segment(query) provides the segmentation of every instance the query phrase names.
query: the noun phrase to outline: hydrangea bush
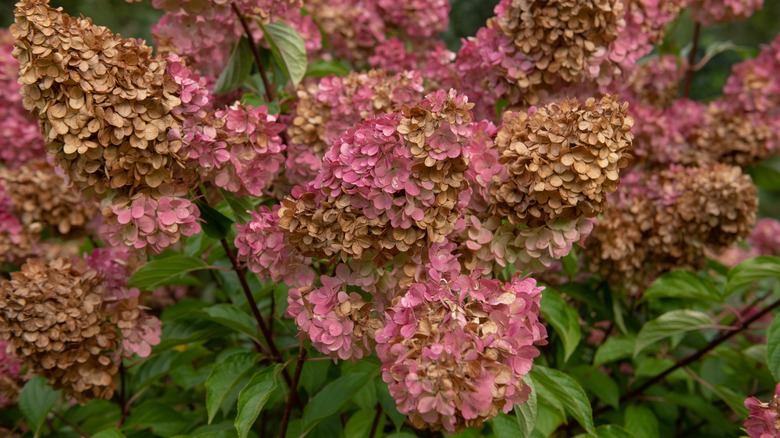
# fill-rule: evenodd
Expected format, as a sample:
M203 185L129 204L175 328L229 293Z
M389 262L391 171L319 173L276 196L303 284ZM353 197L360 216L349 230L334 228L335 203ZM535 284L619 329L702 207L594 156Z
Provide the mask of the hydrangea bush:
M612 437L721 436L780 437L780 306L775 279L780 276L780 225L768 207L780 187L780 36L754 49L719 42L706 47L701 36L708 27L756 17L765 5L762 0L499 0L484 25L453 45L439 38L464 2L405 0L150 0L160 19L150 30L154 41L126 38L42 0L20 0L11 27L0 32L0 238L0 436L169 437ZM696 100L695 80L716 56L731 49L739 56L717 96ZM671 32L686 25L693 30L685 47L673 45Z

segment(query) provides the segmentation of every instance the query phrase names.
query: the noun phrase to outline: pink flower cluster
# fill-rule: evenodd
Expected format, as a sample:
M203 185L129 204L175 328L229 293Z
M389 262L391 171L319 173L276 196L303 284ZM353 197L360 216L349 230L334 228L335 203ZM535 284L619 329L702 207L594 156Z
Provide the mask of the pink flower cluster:
M750 438L775 438L780 437L780 384L778 384L775 389L773 400L768 403L764 403L753 397L746 399L744 403L745 407L750 410L749 417L744 424L747 433Z
M390 73L399 73L405 70L415 70L421 73L426 82L426 91L432 91L438 88L454 87L459 88L460 80L457 76L454 61L456 56L454 52L450 51L442 40L427 40L423 43L417 44L413 48L408 48L403 41L394 36L375 46L374 55L368 58L368 64L373 68L378 68Z
M704 25L709 25L731 21L740 20L747 18L763 7L764 0L691 0L689 7L694 20Z
M780 76L776 73L780 71L780 35L778 35L771 44L763 47L756 58L744 61L733 66L733 71L724 88L724 93L729 102L733 102L744 111L753 112L765 112L777 107L780 102Z
M365 271L353 270L347 264L338 264L333 277L324 275L320 277L322 286L316 289L311 286L289 289L287 316L294 319L301 332L301 336L308 336L314 348L323 353L345 360L349 359L357 360L371 353L374 333L382 325L378 319L370 317L374 305L365 301L358 292L347 292L347 286L366 287L377 279L371 274L364 276Z
M0 338L0 409L4 408L15 402L19 390L18 383L21 379L20 375L22 370L22 362L9 348L8 341Z
M498 281L462 276L449 283L445 281L413 284L405 295L396 299L386 313L386 326L376 334L377 352L382 362L383 377L397 403L399 411L408 415L412 424L418 427L425 425L451 433L472 425L477 426L500 411L508 414L515 405L525 402L530 390L521 380L530 370L534 359L539 353L536 345L545 345L546 331L538 318L541 290L533 279L517 277L505 285Z
M258 210L252 213L252 220L246 224L237 224L237 235L235 242L239 258L245 260L249 269L257 274L263 279L268 278L275 282L281 282L294 287L303 287L314 283L314 273L308 266L311 262L310 258L297 254L289 243L286 236L279 227L279 206L277 205L271 210L265 206L261 206Z
M149 357L153 346L159 344L161 339L161 321L156 317L145 312L145 308L140 305L140 291L136 288L128 288L127 282L132 272L132 254L124 249L103 249L97 248L85 257L90 268L102 273L105 277L104 283L106 287L107 296L103 297L107 307L109 315L113 315L122 334L122 354L129 358L136 354L140 357Z
M107 236L110 243L115 246L122 244L137 249L145 248L156 253L162 252L166 248L179 241L181 236L191 236L200 232L199 217L199 210L190 200L178 197L165 196L155 199L143 194L138 194L133 199L121 202L115 202L108 208L107 229Z
M19 75L19 62L12 56L13 46L13 37L7 29L0 29L0 122L0 163L9 167L17 167L31 160L31 159L45 156L43 139L37 123L23 106L20 92L21 88L17 82Z
M751 234L745 241L746 246L738 245L728 249L717 256L718 260L725 265L730 266L736 265L748 259L760 256L775 256L780 255L780 221L770 218L764 218L757 221Z

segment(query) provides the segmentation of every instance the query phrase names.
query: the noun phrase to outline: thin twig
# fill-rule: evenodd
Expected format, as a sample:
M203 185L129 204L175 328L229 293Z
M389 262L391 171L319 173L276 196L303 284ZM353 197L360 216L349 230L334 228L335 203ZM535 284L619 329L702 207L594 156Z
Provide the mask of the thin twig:
M297 386L300 379L303 367L306 360L307 351L301 344L299 351L298 361L296 367L293 377L292 383L290 387L290 391L282 419L279 438L285 438L288 426L291 416L293 401L295 397L293 394L297 394Z
M683 91L683 97L687 99L690 95L692 81L695 70L696 57L698 48L701 30L701 24L697 23L695 24L691 51L689 54L687 67Z
M275 94L267 77L260 53L249 26L241 12L235 3L231 3L231 7L238 18L241 24L247 39L257 67L261 76L265 89L268 102L271 102L275 100Z
M380 403L376 403L376 413L374 418L372 424L370 431L369 438L375 438L379 423L382 413L382 407Z
M75 424L69 420L64 416L58 412L55 411L51 411L57 419L61 421L72 428L78 434L83 437L88 437L91 435L89 435L82 430Z
M619 399L621 403L629 400L641 394L649 388L660 382L666 377L678 369L685 367L705 356L708 353L737 334L748 328L753 323L780 306L780 299L750 318L739 324L732 331L728 331L710 342L704 347L695 353L683 359L638 387L628 392ZM594 416L604 413L610 408L607 406L603 406L593 412Z

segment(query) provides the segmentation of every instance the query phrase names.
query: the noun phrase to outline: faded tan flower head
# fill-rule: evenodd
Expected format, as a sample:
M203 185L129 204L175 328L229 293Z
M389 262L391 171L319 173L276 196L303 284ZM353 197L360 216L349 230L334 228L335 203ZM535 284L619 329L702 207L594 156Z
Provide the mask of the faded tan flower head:
M116 386L114 376L118 370L121 338L116 326L108 321L103 311L103 302L105 294L104 276L88 267L84 260L73 262L66 259L58 259L46 264L38 259L29 259L19 272L11 273L11 280L4 281L0 287L0 335L9 341L16 355L21 359L37 374L47 378L55 388L61 388L69 395L82 402L94 398L110 399Z
M606 95L599 101L591 97L583 105L571 100L550 104L527 113L506 112L495 142L500 154L499 161L507 166L509 180L495 182L490 192L496 213L507 218L513 224L523 224L533 227L554 221L596 216L606 205L606 195L617 188L620 169L628 165L630 149L633 137L630 131L634 121L627 113L627 104L620 104L615 96Z
M12 203L14 209L22 224L30 229L40 231L43 226L50 226L60 234L65 235L83 230L90 220L98 213L97 206L92 203L83 201L79 193L68 186L65 182L45 160L34 160L16 169L0 168L0 179Z
M26 0L17 4L15 24L10 28L16 39L14 55L20 62L20 81L25 105L40 121L48 152L80 189L100 194L109 189L133 191L140 186L155 189L173 182L173 174L185 158L179 152L181 141L168 138L168 129L181 123L171 111L182 103L176 95L178 86L166 71L166 64L161 58L152 56L152 49L137 40L120 38L104 27L94 25L89 19L71 17L48 6L48 0Z

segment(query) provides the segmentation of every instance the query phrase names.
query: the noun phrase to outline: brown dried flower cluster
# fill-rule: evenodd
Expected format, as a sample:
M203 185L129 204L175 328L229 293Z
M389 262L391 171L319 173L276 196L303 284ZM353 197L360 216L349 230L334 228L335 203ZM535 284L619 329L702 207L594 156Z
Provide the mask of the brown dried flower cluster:
M65 182L45 160L34 160L16 169L0 168L0 180L4 186L8 196L11 200L14 210L22 225L34 232L40 232L43 226L49 226L62 235L82 231L98 211L93 203L84 202L78 192L67 186Z
M707 106L702 123L694 127L688 135L688 140L691 146L690 152L681 156L681 164L694 165L704 162L720 162L745 167L767 158L773 154L778 144L776 121L766 118L763 114L740 112L716 102Z
M10 341L16 355L26 363L36 374L46 377L55 388L61 388L69 395L82 402L96 397L106 399L111 397L116 386L115 377L120 362L119 349L121 338L116 326L108 321L103 311L105 291L103 275L89 268L85 261L72 262L65 259L57 259L47 265L39 259L29 259L19 272L11 273L11 281L4 281L0 287L0 336Z
M625 12L623 0L512 0L506 11L497 17L497 24L503 33L509 37L520 52L526 55L536 68L525 78L520 80L518 84L521 88L531 88L535 86L547 86L555 84L562 80L566 83L577 83L584 77L592 58L606 49L607 45L616 39Z
M701 269L705 259L705 250L721 251L749 235L755 222L758 205L757 192L749 176L743 174L740 168L723 164L713 164L694 168L674 167L657 173L648 179L635 180L621 189L590 235L584 248L592 271L599 273L614 285L623 285L633 291L639 291L651 281L669 270L682 268Z
M168 128L179 126L180 121L170 112L182 103L176 95L178 86L166 71L166 62L152 55L152 49L137 40L119 38L104 27L93 25L89 19L76 19L48 6L48 0L25 0L16 5L16 21L11 30L16 39L14 55L21 63L20 76L25 105L40 121L48 151L78 187L91 193L101 194L110 189L118 189L127 194L144 189L161 190L174 183L174 174L185 158L179 152L181 141L168 139Z
M419 100L422 95L422 79L418 74L411 72L389 75L381 70L370 70L366 72L351 72L343 78L331 77L299 86L297 92L298 99L294 117L287 131L291 143L309 146L315 153L322 154L337 136L360 121L375 115L394 111L405 104L411 104Z
M496 138L496 145L500 154L499 162L507 166L509 179L493 185L490 191L495 212L506 218L513 224L523 224L534 227L558 220L568 220L598 215L606 206L606 195L617 188L620 170L628 165L632 136L630 130L634 121L627 113L627 104L620 104L615 96L606 95L599 101L590 97L583 106L574 100L550 104L530 113L506 112Z

